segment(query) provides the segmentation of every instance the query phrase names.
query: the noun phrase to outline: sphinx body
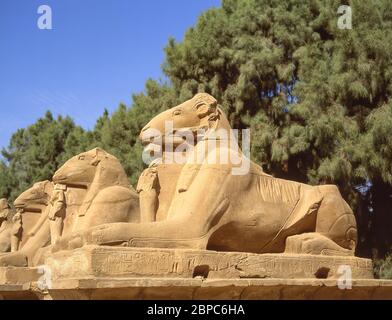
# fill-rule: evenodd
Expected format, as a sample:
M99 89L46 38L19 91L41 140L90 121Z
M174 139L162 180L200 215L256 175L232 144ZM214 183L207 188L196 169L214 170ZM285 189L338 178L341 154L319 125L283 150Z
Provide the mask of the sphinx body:
M201 129L206 129L205 135L188 155L187 159L174 183L173 194L167 199L165 220L148 223L120 223L106 224L70 235L57 243L54 250L74 248L87 244L112 245L123 245L139 247L185 248L262 253L287 252L338 255L353 255L357 239L356 222L352 211L340 194L335 185L311 186L291 181L276 179L264 173L261 167L250 161L239 151L237 141L231 137L222 139L213 134L220 130L230 131L229 122L213 97L206 94L198 94L192 99L162 113L150 121L142 131L141 139L147 143L155 139L157 132L165 132L165 121L172 121L174 133L189 129L195 132ZM219 155L228 154L230 159L238 159L249 164L245 174L233 174L233 169L238 168L238 161L209 161L209 154ZM201 162L194 159L200 154L208 155Z

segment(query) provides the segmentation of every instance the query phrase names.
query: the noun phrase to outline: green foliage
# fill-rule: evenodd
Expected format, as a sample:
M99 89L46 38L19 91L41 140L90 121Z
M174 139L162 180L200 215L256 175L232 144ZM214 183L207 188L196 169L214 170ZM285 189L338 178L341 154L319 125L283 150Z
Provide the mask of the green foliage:
M7 163L0 163L0 196L14 196L35 181L50 177L55 168L71 156L91 147L100 146L120 159L132 183L135 184L143 166L140 155L142 148L137 139L140 130L154 115L202 91L210 93L216 97L227 114L233 127L238 129L251 127L251 158L274 176L315 184L338 184L343 195L354 209L357 217L360 238L358 254L370 256L375 247L379 257L391 250L392 238L392 154L392 103L390 98L392 93L392 2L388 0L361 1L357 0L348 1L353 11L353 30L341 30L337 27L339 0L223 0L221 8L211 9L200 16L196 25L188 30L182 42L171 39L165 49L166 57L162 68L169 81L166 85L148 79L144 92L133 96L132 106L120 105L113 114L104 113L90 133L75 126L69 118L54 120L48 115L29 128L20 130L13 136L9 148L3 151Z
M8 197L11 194L13 186L10 176L9 170L7 166L4 162L5 161L0 161L0 198Z
M381 259L374 261L374 271L376 278L383 279L392 279L392 256L389 256L384 259Z
M125 105L121 104L115 112L110 117L106 114L98 120L97 125L93 133L95 141L95 145L101 147L118 158L121 162L133 185L135 185L140 174L144 167L141 156L142 151L142 147L138 139L139 134L141 130L149 121L154 116L162 111L175 105L178 101L176 96L170 86L160 84L152 80L147 80L145 92L138 95L133 95L133 104L131 108L127 108Z
M25 129L19 129L12 137L9 145L7 149L3 149L2 154L6 161L7 165L2 163L0 169L5 174L1 174L1 185L0 189L2 197L7 197L12 200L35 182L47 179L51 179L53 173L64 161L65 146L76 145L81 143L79 141L72 143L72 140L80 139L84 132L80 127L75 126L74 122L69 118L64 118L60 116L55 120L51 113L47 112L44 117L40 119L34 124ZM82 150L84 146L80 145L80 148L74 150Z
M232 125L237 128L251 127L251 157L274 176L315 184L338 184L343 195L355 210L357 216L360 239L358 254L370 256L371 248L377 248L379 257L391 250L392 238L392 200L392 162L391 134L392 125L390 96L392 92L392 27L391 2L387 0L369 1L349 0L353 15L353 30L342 30L337 27L339 0L317 1L290 0L286 1L222 0L222 8L210 10L201 16L196 26L190 29L180 44L171 39L166 49L167 58L163 68L182 100L199 91L206 91L216 96L229 116Z

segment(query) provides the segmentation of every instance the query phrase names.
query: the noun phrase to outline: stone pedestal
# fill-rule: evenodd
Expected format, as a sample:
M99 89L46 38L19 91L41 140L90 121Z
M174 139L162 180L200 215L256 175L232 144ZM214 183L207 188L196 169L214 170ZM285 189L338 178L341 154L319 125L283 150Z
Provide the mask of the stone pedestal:
M115 300L119 299L126 300L248 300L352 300L392 299L392 281L370 280L353 280L352 289L339 289L335 280L307 279L218 279L141 278L103 278L97 279L62 280L53 282L53 287L49 291L50 298L55 300L72 299L95 300Z
M29 282L33 282L38 280L41 275L38 268L20 267L0 267L0 285L22 285Z
M262 255L245 253L189 250L86 246L72 251L65 251L47 255L45 266L50 278L49 288L44 292L39 290L37 279L25 278L26 283L13 285L25 286L11 291L0 285L0 298L15 298L15 293L29 293L39 299L199 299L358 299L392 299L392 281L373 279L371 260L353 257L271 254ZM338 285L343 272L351 272L351 285L342 290ZM0 280L8 279L8 287L14 279L11 272L5 275L0 272Z
M208 279L256 279L260 278L289 279L336 279L340 276L339 269L343 266L350 267L352 278L357 279L373 279L372 262L367 259L352 257L342 257L326 256L275 254L257 254L230 252L221 252L200 250L159 249L118 247L87 246L80 249L59 252L48 256L45 263L52 270L53 280L80 278L166 278L183 278L190 279L200 277Z
M10 299L38 299L41 294L38 289L37 291L34 284L38 281L42 274L38 268L18 267L0 267L0 300L5 298Z

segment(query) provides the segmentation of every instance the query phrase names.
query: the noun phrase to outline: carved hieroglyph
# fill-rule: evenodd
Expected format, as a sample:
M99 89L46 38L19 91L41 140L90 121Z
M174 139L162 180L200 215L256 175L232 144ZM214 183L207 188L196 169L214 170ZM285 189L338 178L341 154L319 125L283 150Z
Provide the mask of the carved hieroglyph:
M275 178L264 173L261 167L250 161L249 171L241 175L233 174L233 170L240 165L231 161L223 163L219 160L211 163L206 157L200 162L195 161L200 154L229 154L229 159L240 158L242 162L248 161L239 150L237 142L230 134L224 140L214 133L221 131L230 132L231 128L227 119L214 98L207 94L199 94L182 104L160 114L150 121L141 132L141 138L144 143L151 143L158 138L165 140L166 136L157 137L156 132L166 133L165 123L169 120L173 126L174 141L182 140L175 133L190 129L196 137L202 128L205 134L188 154L187 161L181 168L177 178L166 182L172 186L173 193L166 198L160 198L158 203L166 203L165 219L156 222L136 223L117 223L105 224L63 237L56 243L54 251L78 247L85 244L120 245L139 247L209 249L220 251L231 251L261 253L277 253L282 252L333 255L353 255L357 239L356 222L352 211L341 196L337 187L332 185L312 186ZM87 165L83 163L92 161L91 157L87 160L70 160L76 173L80 162L84 171ZM79 183L57 172L55 181L65 183ZM155 177L150 175L149 179L140 190L153 189ZM154 208L146 208L146 221L153 221ZM156 195L150 194L151 199L156 199ZM93 212L98 215L101 207ZM93 196L87 206L94 202Z
M352 279L373 279L373 270L371 260L353 257L311 255L259 254L235 252L220 252L209 250L168 249L156 248L139 248L96 246L86 246L72 251L62 251L50 255L46 261L52 272L53 280L65 279L90 278L184 278L190 279L200 277L207 279L227 279L276 278L292 279L296 278L329 279L338 279L342 273L339 269L342 265L350 267Z

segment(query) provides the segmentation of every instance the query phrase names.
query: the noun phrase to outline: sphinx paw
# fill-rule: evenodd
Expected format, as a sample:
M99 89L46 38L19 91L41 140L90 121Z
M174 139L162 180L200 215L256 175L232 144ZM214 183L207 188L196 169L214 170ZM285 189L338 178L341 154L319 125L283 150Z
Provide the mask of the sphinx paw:
M76 249L77 248L82 246L82 236L79 234L71 234L73 235L64 236L59 238L52 246L52 247L51 251L54 253L59 251Z
M323 255L349 256L354 254L351 250L348 250L341 247L336 243L330 239L321 234L317 233L306 233L304 234L291 236L286 239L286 244L285 253Z
M68 237L62 237L58 239L57 240L54 244L52 244L51 252L54 253L60 251L69 249L68 248Z
M70 250L79 248L83 246L84 244L83 236L81 235L76 235L71 239L69 240L68 247Z
M28 260L27 256L20 252L15 252L11 253L8 253L0 256L0 267L6 267L10 266L17 267L27 267L28 265Z
M108 229L109 228L100 226L91 229L85 233L85 238L86 244L95 245L100 245L105 244L107 240Z
M92 228L86 232L85 232L84 236L84 240L85 244L92 245L118 245L119 243L128 242L129 239L122 240L121 231L120 227L116 225L112 224L107 224Z

